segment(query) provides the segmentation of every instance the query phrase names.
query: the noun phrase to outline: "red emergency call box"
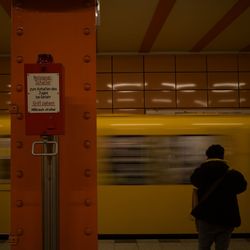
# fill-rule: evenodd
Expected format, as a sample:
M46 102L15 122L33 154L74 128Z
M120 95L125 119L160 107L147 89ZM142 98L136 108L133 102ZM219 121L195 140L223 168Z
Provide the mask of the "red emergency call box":
M24 64L25 88L25 103L26 135L59 135L64 134L64 74L63 65L58 63L39 63L35 64Z

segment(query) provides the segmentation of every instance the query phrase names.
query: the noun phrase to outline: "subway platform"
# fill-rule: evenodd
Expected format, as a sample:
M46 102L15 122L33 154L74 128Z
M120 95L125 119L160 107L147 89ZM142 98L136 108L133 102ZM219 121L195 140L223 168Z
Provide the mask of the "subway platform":
M197 239L148 239L150 240L144 239L132 240L98 240L98 250L197 250L198 245L197 244ZM240 239L232 238L231 243L229 250L250 250L250 239ZM7 241L0 241L0 250L10 250L10 247ZM211 250L215 250L213 246Z

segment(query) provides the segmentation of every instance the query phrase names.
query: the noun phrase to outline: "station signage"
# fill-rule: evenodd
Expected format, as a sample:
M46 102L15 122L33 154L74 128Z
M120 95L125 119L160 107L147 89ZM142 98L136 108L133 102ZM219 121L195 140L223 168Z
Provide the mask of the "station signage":
M60 112L60 90L59 77L59 73L27 73L27 97L28 113L56 113Z
M25 101L26 135L55 135L64 134L64 70L62 64L54 63L44 64L24 64L25 86Z

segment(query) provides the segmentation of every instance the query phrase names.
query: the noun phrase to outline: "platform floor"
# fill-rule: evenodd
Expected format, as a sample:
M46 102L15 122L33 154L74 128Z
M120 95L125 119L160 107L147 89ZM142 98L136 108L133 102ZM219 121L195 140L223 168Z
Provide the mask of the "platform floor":
M99 240L99 249L97 250L197 250L198 248L197 239L181 239L175 240L177 239L170 240L172 239L165 239L167 240L162 239L158 240L156 239L154 240L103 240ZM230 249L228 250L250 250L250 239L232 239Z
M165 239L167 240L162 239L158 240L157 238L152 240L99 240L98 243L99 245L98 250L197 250L197 239L183 239L177 240ZM250 239L232 239L231 244L229 250L250 250ZM9 244L5 241L1 241L0 244L0 250L10 250ZM214 248L210 249L213 250Z

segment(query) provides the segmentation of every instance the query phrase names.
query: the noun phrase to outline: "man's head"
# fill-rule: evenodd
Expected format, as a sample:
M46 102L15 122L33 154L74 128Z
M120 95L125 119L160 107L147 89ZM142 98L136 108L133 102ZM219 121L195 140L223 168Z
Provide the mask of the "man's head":
M206 155L208 159L215 158L224 159L224 149L221 145L217 144L216 145L212 145L207 149L206 154Z

